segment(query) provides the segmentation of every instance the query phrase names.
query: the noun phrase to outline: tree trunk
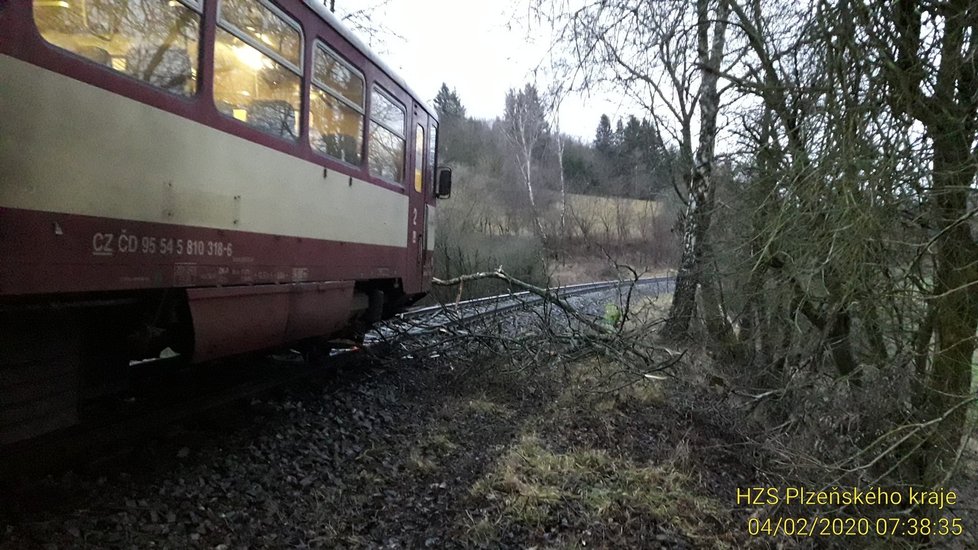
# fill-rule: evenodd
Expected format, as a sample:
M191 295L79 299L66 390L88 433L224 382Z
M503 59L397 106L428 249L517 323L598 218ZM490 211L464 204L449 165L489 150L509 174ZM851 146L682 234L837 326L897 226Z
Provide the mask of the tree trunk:
M532 178L532 147L525 152L525 163L524 182L528 192L531 214L533 217L534 226L538 236L545 247L547 244L546 234L542 223L537 205Z
M970 394L976 331L978 327L978 300L976 296L978 269L975 265L978 252L968 224L955 222L968 212L967 196L974 179L975 171L968 148L970 141L952 133L946 133L939 137L932 134L934 141L934 200L935 214L945 235L937 244L935 284L933 303L936 308L934 327L936 346L927 387L926 417L936 418L947 413ZM929 442L924 480L929 485L938 485L949 472L961 441L966 421L967 408L959 406L939 427Z
M701 75L699 143L692 170L684 227L682 256L676 279L676 285L669 317L663 331L667 338L681 338L688 335L689 327L695 313L697 288L702 284L714 285L715 281L704 279L704 250L714 211L715 183L712 176L720 96L718 87L719 73L724 53L726 27L730 8L727 0L720 0L716 15L712 44L709 44L709 25L714 19L710 17L708 0L697 0L698 48ZM720 325L730 329L725 317ZM709 299L711 311L714 300Z
M559 227L562 236L566 235L566 184L563 166L564 148L564 144L562 136L560 133L559 121L556 130L556 140L559 175L559 183L561 198Z

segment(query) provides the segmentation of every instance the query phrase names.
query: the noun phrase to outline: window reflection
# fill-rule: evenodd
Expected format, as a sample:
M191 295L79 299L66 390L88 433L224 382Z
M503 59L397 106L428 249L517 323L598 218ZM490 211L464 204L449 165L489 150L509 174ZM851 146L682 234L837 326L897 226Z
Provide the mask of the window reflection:
M223 0L220 5L220 17L224 23L233 26L235 30L246 35L258 43L278 54L286 61L296 67L300 66L302 41L300 32L290 24L280 15L267 6L254 0Z
M34 0L34 20L44 40L104 66L177 94L188 96L196 93L200 28L200 16L195 11L197 4L192 2L185 3L178 0Z
M396 104L381 93L375 90L372 98L371 117L376 121L384 125L390 130L400 135L403 135L404 129L405 113L403 108Z
M362 161L363 127L364 121L363 108L364 78L322 45L318 45L315 50L313 84L311 91L310 128L310 142L314 149L327 155L351 164L360 165Z
M403 176L404 154L404 140L384 128L375 125L371 135L369 157L371 174L395 182L400 182Z
M429 151L427 168L428 172L428 178L429 186L433 189L435 182L435 176L437 157L437 135L438 129L436 125L432 125L430 131L428 147Z
M403 181L406 142L403 136L405 120L405 111L402 107L375 88L371 97L371 116L372 120L369 147L369 170L372 175L399 183Z
M283 20L273 24L269 18L276 19L280 17L254 0L225 0L222 4L222 17L238 17L237 22L253 29L262 29L262 49L257 48L253 32L234 27L224 28L228 22L222 19L216 33L214 73L214 98L220 111L248 125L277 137L293 140L298 138L301 103L301 78L298 69L289 66L286 59L278 55L279 49L270 46L290 43L288 36L298 36L296 31ZM281 30L287 37L278 37L267 34ZM295 47L295 56L301 49L301 38ZM244 19L247 14L253 20Z
M364 100L364 84L363 77L345 64L333 53L320 46L316 50L314 66L314 77L318 86L329 89L329 90L362 108Z
M421 194L423 187L423 179L424 169L423 160L425 148L424 147L424 130L423 126L419 124L416 131L416 145L415 168L415 191Z
M362 160L363 115L326 92L313 88L311 97L310 128L310 138L312 146L319 151L332 157L354 165L360 165Z

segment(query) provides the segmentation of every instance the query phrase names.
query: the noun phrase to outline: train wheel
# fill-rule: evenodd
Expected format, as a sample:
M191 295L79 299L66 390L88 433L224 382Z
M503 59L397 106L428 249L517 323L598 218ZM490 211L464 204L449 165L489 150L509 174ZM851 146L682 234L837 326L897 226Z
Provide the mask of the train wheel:
M79 336L75 325L65 316L28 314L15 316L9 315L0 317L0 445L9 444L73 425L78 422L79 382Z

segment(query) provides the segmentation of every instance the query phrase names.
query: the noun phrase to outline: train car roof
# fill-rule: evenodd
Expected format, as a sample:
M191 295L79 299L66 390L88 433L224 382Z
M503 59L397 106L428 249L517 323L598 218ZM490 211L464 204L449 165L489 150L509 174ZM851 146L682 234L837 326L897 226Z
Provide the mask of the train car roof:
M437 114L420 95L413 90L395 71L374 52L338 18L326 7L327 0L302 0L305 4L311 8L328 24L351 44L365 55L368 59L415 99L429 114L437 119Z

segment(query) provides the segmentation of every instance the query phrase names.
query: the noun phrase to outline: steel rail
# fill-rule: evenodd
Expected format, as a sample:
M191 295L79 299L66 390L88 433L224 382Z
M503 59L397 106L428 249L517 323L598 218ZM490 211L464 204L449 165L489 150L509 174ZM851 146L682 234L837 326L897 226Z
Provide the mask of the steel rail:
M527 291L524 291L414 309L400 314L386 324L377 327L365 340L366 345L374 341L387 341L392 336L421 336L452 325L466 325L491 316L505 315L517 310L532 308L542 303L547 299ZM562 300L573 297L614 289L645 287L653 285L657 285L657 293L666 290L671 290L674 284L674 277L655 277L628 281L607 281L588 283L548 289L556 297ZM400 324L408 324L406 328L397 327Z
M545 290L554 291L554 297L565 298L618 287L641 286L664 283L668 286L674 282L671 276L662 277L642 278L630 281L615 280L569 285L561 287L549 287ZM518 292L478 298L446 304L440 304L418 308L413 308L397 315L397 318L411 318L433 312L441 312L450 306L454 308L474 306L479 304L497 302L509 299L517 299L532 296L531 300L538 302L544 299L527 291Z

